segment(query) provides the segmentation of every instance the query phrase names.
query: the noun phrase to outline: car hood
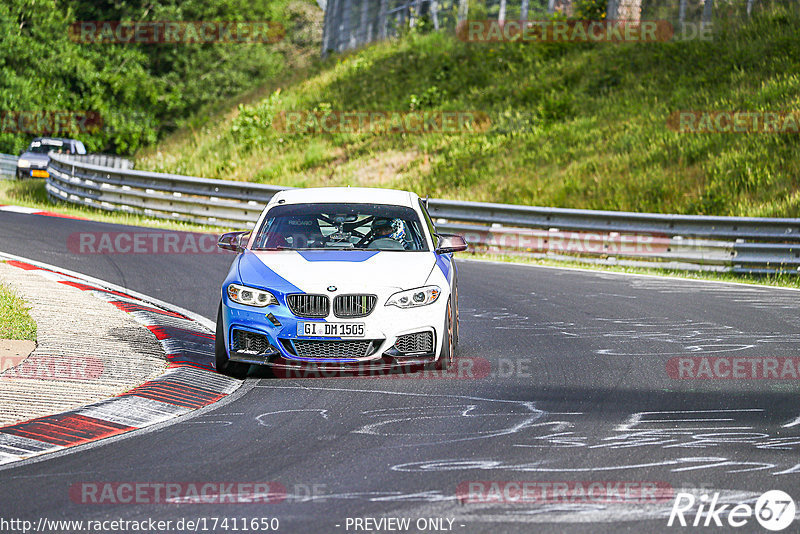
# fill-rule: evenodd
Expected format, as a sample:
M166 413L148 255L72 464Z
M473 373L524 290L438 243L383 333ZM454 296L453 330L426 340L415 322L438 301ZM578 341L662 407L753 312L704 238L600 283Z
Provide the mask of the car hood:
M435 255L430 252L376 251L367 250L361 251L246 251L240 257L239 268L240 279L246 284L266 286L285 293L300 291L310 293L326 293L328 286L336 286L338 292L353 292L376 291L381 288L396 290L419 287L425 284L435 264Z
M32 162L38 164L47 164L49 161L49 155L45 154L30 152L24 152L20 157L20 159L25 159Z

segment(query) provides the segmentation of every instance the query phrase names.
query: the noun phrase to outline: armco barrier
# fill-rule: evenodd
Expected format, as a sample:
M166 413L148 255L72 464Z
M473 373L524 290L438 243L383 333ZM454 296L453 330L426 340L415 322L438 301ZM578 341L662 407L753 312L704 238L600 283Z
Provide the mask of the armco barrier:
M800 219L694 216L567 209L430 199L427 206L440 231L463 233L474 249L488 252L607 264L640 265L689 270L704 269L722 271L759 273L788 272L797 274L800 267ZM138 213L153 217L230 228L251 228L272 195L286 187L140 171L91 163L72 156L51 154L47 192L54 199L114 211Z
M79 162L117 169L132 170L134 166L133 161L119 156L99 153L91 153L93 154L77 155L71 155L70 158Z
M99 154L88 154L86 155L76 155L70 156L77 161L121 169L133 169L133 161L113 155ZM14 178L16 175L18 156L6 154L0 154L0 178Z
M0 179L7 178L11 178L15 177L16 173L17 164L18 156L11 155L5 154L0 154Z

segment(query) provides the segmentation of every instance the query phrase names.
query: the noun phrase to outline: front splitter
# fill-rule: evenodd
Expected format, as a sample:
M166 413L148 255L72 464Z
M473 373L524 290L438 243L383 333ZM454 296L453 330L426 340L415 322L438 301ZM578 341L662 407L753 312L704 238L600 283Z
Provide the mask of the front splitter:
M288 359L278 355L271 355L260 361L256 358L240 359L235 360L258 365L269 367L277 377L297 378L330 377L360 377L393 376L399 374L408 374L420 371L436 361L435 354L399 358L385 355L378 359L353 363L349 362L338 363L329 361L315 362L301 361Z

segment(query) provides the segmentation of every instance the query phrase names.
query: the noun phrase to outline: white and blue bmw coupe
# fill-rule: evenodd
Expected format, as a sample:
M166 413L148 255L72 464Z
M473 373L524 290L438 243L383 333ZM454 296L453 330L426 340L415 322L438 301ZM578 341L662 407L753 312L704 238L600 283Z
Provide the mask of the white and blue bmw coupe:
M216 367L220 373L243 377L251 364L270 366L275 369L360 370L389 370L419 365L444 370L452 364L458 339L457 270L451 253L466 250L467 244L461 236L438 234L424 204L416 194L402 191L362 188L318 188L287 190L276 194L265 208L253 232L235 232L221 235L218 246L238 253L223 284L216 331Z

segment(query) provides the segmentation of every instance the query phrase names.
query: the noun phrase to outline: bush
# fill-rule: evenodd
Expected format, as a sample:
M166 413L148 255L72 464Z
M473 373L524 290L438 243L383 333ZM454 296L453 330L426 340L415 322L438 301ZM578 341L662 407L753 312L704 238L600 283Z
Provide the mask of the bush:
M90 150L131 154L139 148L153 143L164 133L183 125L199 126L209 119L205 108L252 89L284 73L290 58L302 48L318 49L318 35L309 32L322 12L309 0L227 0L220 2L201 0L156 0L142 4L138 2L97 2L93 0L7 0L0 5L0 31L4 37L0 51L0 67L5 75L0 78L0 110L35 112L45 110L97 112L103 119L103 128L89 132L64 131L56 134L80 138ZM272 21L282 24L287 31L284 40L275 44L89 44L70 40L69 27L76 21L205 21ZM0 132L0 152L18 153L38 132L20 133Z
M579 20L594 21L605 20L608 13L606 13L608 2L607 0L573 0L573 14L572 18Z

